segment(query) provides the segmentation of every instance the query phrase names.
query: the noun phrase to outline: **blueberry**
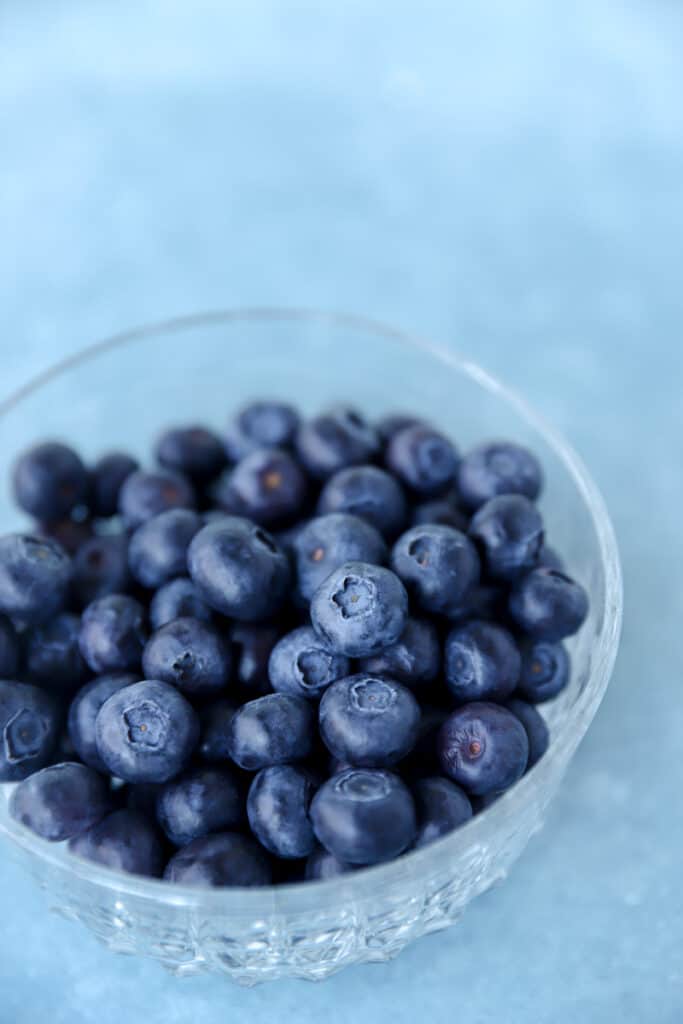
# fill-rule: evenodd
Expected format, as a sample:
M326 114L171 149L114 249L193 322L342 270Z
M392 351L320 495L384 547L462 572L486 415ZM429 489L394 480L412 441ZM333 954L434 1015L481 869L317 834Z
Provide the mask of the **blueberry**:
M391 553L390 562L392 568L406 586L417 605L426 612L441 614L453 617L461 613L479 579L480 567L476 550L470 540L462 533L449 526L425 524L411 528L398 539Z
M157 679L175 686L187 695L210 694L225 687L230 677L231 667L231 654L229 646L216 628L209 624L193 618L181 618L168 623L152 634L143 650L142 661L144 675L150 679Z
M10 620L5 615L0 615L0 678L13 678L18 674L21 661L21 645L16 631Z
M386 546L379 532L373 526L356 516L340 513L333 513L311 519L298 533L292 542L296 568L298 593L304 601L309 602L317 589L333 570L350 561L357 561L378 564L385 563L387 556Z
M463 532L467 531L469 523L469 517L457 503L452 496L447 495L441 498L432 499L415 505L413 509L412 520L413 525L417 526L427 524L437 524L449 526Z
M90 502L93 515L104 518L113 516L117 513L120 490L127 478L139 469L139 464L136 459L126 453L116 451L105 454L96 461L90 472Z
M258 772L250 786L247 802L247 813L251 830L262 845L276 856L287 859L294 859L308 856L314 848L315 840L308 813L315 786L309 773L302 769L291 765L278 765L265 768Z
M509 604L510 614L520 628L533 637L540 640L557 641L575 633L583 623L588 613L588 597L583 587L564 573L551 569L542 568L530 572L518 582L511 592Z
M72 592L78 604L84 606L102 597L126 591L131 580L128 565L128 537L122 533L95 536L85 542L73 558Z
M111 810L112 803L107 781L95 771L83 764L66 762L46 767L19 782L11 797L9 808L12 817L38 835L50 841L61 841L77 835L96 824Z
M513 443L502 441L483 444L468 452L461 460L458 472L457 483L461 500L468 508L476 509L489 500L499 495L519 494L535 501L541 491L543 479L539 462L529 450Z
M268 671L271 684L274 690L316 700L333 681L349 674L350 664L348 659L329 650L324 642L319 639L311 627L304 626L298 628L282 637L274 647L271 653Z
M275 692L248 702L237 710L231 721L229 729L229 747L232 759L243 769L255 771L268 766L284 764L306 758L311 753L314 730L314 714L309 703L302 698Z
M264 527L275 527L290 522L301 513L307 496L308 484L305 474L292 455L281 449L258 448L249 453L232 469L226 470L213 489L213 498L226 512L248 518Z
M361 669L370 674L390 677L412 689L418 689L437 678L441 662L440 644L437 629L431 621L425 619L409 618L402 634L395 643L376 654L362 660L360 664Z
M437 776L418 780L413 789L417 813L418 829L414 847L419 848L431 843L462 825L472 817L472 806L466 793L456 784L442 777Z
M398 481L383 469L369 465L347 467L333 475L326 483L321 492L318 504L318 514L323 515L330 513L346 513L359 517L373 526L383 535L390 538L396 536L405 525L407 514L406 498Z
M81 688L72 700L68 714L68 729L70 739L76 753L84 763L103 774L107 774L107 769L97 750L95 734L95 725L97 714L106 700L120 689L135 682L137 677L132 674L121 673L117 674L102 675L91 681Z
M394 435L386 448L385 461L387 466L405 485L418 494L428 496L437 495L452 485L457 471L459 455L456 448L446 437L428 425L418 424L405 428Z
M87 674L87 667L79 649L80 616L63 611L47 622L33 627L26 632L24 644L26 673L31 680L54 691L67 691L76 689L84 680Z
M339 860L355 865L368 865L390 860L402 853L414 840L417 830L415 806L411 794L399 777L388 771L353 768L332 777L316 793L311 804L310 815L316 837L323 846Z
M521 722L527 734L529 749L527 771L536 764L547 750L549 743L549 731L544 719L537 709L531 704L517 698L511 698L505 705Z
M69 840L69 851L85 859L119 871L151 877L160 877L164 866L164 849L157 830L141 813L128 809L120 809L108 815L104 819L81 834Z
M112 594L94 601L86 607L82 615L79 641L81 654L92 671L98 674L112 672L125 672L139 667L146 636L143 606L134 599L124 594Z
M188 577L178 577L165 584L157 590L152 599L149 610L150 623L153 630L157 630L175 619L189 617L208 623L212 621L212 612L209 606L200 596L195 584Z
M521 495L502 495L491 499L479 508L470 522L469 534L479 545L483 555L486 570L493 579L514 580L535 566L544 540L543 521L535 505L527 498Z
M564 562L560 555L552 548L544 544L539 554L537 561L537 568L546 568L553 569L560 572L565 572Z
M40 536L48 537L59 543L69 556L74 556L79 550L93 535L92 523L86 519L66 518L53 523L39 524L36 530Z
M175 577L182 575L186 572L187 552L191 540L202 527L202 519L197 513L187 509L170 509L147 520L135 530L130 540L128 551L129 566L132 574L139 583L146 587L155 589Z
M561 643L546 641L531 641L522 645L521 671L518 687L519 696L532 703L540 703L551 699L560 693L568 684L570 673L570 661L568 653Z
M227 516L204 527L191 542L188 553L188 564L190 575L200 594L214 609L240 621L255 621L265 619L277 610L282 603L290 583L290 569L287 557L269 534L246 519Z
M405 757L416 742L420 717L420 708L409 689L394 681L360 673L335 682L324 693L319 710L319 728L324 743L335 757L355 767L389 767Z
M229 769L207 767L193 770L166 784L160 790L157 800L157 817L160 825L171 842L177 846L183 846L202 836L239 826L243 818L243 802L239 784L235 776Z
M231 886L248 887L270 885L272 874L268 856L255 840L230 832L205 836L194 841L177 852L168 863L163 876L169 882L192 886L215 887Z
M20 456L14 466L12 478L15 501L22 509L42 522L55 522L68 516L75 507L87 499L88 483L87 472L80 458L74 450L60 442L46 442L35 445Z
M130 782L167 782L184 769L196 745L199 735L199 722L196 714L186 699L173 687L157 680L144 680L118 690L106 700L97 715L95 733L98 752L111 774Z
M301 424L296 436L296 446L299 459L305 468L313 477L324 479L349 466L368 462L379 452L380 442L377 433L356 410L345 406L337 406Z
M505 584L482 583L472 591L465 610L467 614L475 618L493 621L506 621L509 592Z
M441 729L438 739L439 758L442 772L470 793L479 796L507 789L521 777L526 768L528 757L528 742L526 732L519 720L508 710L496 704L485 702L473 702L458 709L449 716Z
M234 653L235 670L234 674L236 682L247 700L271 692L271 688L268 675L269 658L273 649L281 634L279 627L269 624L258 624L237 623L232 628L230 636Z
M299 416L294 408L283 402L267 400L253 402L243 408L228 424L224 445L227 454L231 461L237 462L254 449L260 447L288 447L293 439L299 423Z
M126 477L119 494L119 511L127 527L133 529L162 512L172 508L194 508L196 503L194 491L190 483L183 476L165 471L152 472L137 470Z
M353 871L357 866L341 861L322 847L317 847L308 857L305 867L305 880L309 881L316 880L328 880Z
M458 703L486 700L496 701L503 700L513 692L520 676L521 659L519 651L511 634L501 626L482 620L473 620L452 629L447 636L445 646L445 678L449 691Z
M191 425L169 429L163 433L157 442L155 452L158 462L167 470L181 474L200 486L215 478L226 464L226 456L221 438L211 430L199 425Z
M381 439L385 444L391 441L394 435L407 428L425 424L424 422L411 414L401 413L393 413L383 416L375 426Z
M396 575L387 569L361 562L346 562L327 577L316 591L311 602L310 614L314 630L334 652L356 658L366 657L394 644L404 631L408 615L408 599L404 586Z
M50 618L64 607L67 597L72 562L62 547L53 540L25 534L8 534L0 537L0 611L24 625L39 623Z
M44 691L32 685L0 679L0 782L16 781L24 778L48 763L57 744L61 726L61 715L53 698Z
M208 763L224 762L230 760L230 750L229 746L230 724L236 709L232 702L224 698L220 698L203 707L199 710L200 726L200 738L197 753L201 760Z

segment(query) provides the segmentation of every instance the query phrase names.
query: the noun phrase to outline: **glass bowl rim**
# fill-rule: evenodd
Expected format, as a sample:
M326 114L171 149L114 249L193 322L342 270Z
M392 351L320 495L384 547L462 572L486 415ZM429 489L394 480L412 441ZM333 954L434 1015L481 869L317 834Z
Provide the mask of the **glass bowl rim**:
M413 348L465 376L507 404L540 435L559 458L588 509L597 536L605 585L605 605L601 629L595 642L590 673L598 685L585 688L571 708L572 713L560 727L547 756L554 757L576 746L586 731L604 695L614 665L621 631L623 597L621 568L615 533L603 498L580 457L564 439L527 401L476 363L417 334L399 329L362 315L316 309L280 307L249 307L212 310L156 321L107 336L46 367L0 401L0 418L9 412L25 398L58 377L107 352L150 337L236 322L299 321L368 332L381 338ZM0 820L0 833L33 856L64 874L111 891L113 897L126 896L187 909L260 917L274 912L294 913L350 900L356 902L375 899L382 890L428 874L429 865L445 865L484 841L483 832L514 817L517 810L531 800L548 759L544 758L515 785L487 809L450 834L421 849L404 854L396 860L323 881L310 881L255 888L205 888L185 886L125 873L72 856L65 860L62 848L39 838L17 822Z

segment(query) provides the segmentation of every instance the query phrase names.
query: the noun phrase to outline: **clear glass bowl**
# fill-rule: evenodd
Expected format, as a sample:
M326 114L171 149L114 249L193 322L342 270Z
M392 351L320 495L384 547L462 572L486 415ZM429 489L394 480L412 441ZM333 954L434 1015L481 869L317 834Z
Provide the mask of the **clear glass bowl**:
M351 400L372 417L401 408L435 421L463 447L484 438L507 437L529 445L542 459L547 481L542 505L551 539L590 594L589 620L570 643L574 673L569 690L544 710L552 732L551 748L538 765L499 801L450 836L393 862L329 881L259 889L201 890L129 876L73 858L61 847L41 841L7 816L8 786L0 787L0 826L4 852L16 854L44 888L50 908L81 921L112 950L153 957L179 975L215 970L247 985L287 975L318 980L349 964L390 958L416 938L454 923L470 900L503 878L543 820L546 809L605 692L618 646L622 595L618 554L612 527L601 497L577 456L526 404L474 364L422 340L357 317L304 311L249 310L203 314L126 332L88 348L42 374L0 405L0 532L15 528L18 519L6 486L13 455L39 437L54 436L73 441L88 458L110 447L127 447L144 459L157 432L166 423L202 420L220 428L230 411L251 396L265 395L289 398L309 413L335 400Z

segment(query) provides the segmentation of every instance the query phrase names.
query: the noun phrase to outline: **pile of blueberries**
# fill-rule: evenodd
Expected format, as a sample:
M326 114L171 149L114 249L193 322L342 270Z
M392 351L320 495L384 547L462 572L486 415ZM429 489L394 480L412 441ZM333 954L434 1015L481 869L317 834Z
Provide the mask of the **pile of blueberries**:
M16 503L35 520L31 531L0 537L0 781L16 783L9 801L12 816L46 840L67 841L74 854L115 868L184 884L249 886L330 877L424 846L461 825L516 782L546 752L549 732L535 705L556 696L569 681L570 664L562 640L579 629L589 609L586 595L546 544L537 500L543 475L534 454L510 442L486 443L461 456L452 442L429 423L407 415L388 416L373 425L352 407L338 406L306 420L284 402L252 402L232 418L224 437L200 425L168 429L154 447L157 468L142 469L130 455L113 451L87 467L72 448L56 441L37 444L17 459L12 482Z

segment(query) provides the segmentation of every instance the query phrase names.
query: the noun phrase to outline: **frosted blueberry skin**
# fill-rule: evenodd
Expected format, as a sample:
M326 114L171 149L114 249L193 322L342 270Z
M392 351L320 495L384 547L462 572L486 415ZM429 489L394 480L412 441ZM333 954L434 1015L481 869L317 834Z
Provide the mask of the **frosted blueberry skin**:
M310 475L319 479L324 479L349 466L370 462L380 450L380 440L376 431L357 410L347 406L339 405L301 424L295 438L295 447L299 460Z
M76 753L85 764L103 774L107 774L107 767L98 754L95 735L95 724L98 712L106 700L119 690L137 681L136 675L127 673L101 675L83 686L74 697L69 708L67 725L70 740Z
M287 594L290 583L290 567L286 554L280 549L271 535L248 520L237 517L226 516L206 526L193 538L188 551L188 566L190 575L202 598L214 609L237 620L250 622L264 620L277 611Z
M461 460L458 471L457 484L461 501L466 507L475 510L490 499L503 494L520 494L531 500L538 498L542 488L543 476L540 464L536 458L528 449L510 442L495 441L480 445L468 452Z
M199 710L200 726L200 738L196 753L200 760L210 764L226 762L230 760L229 739L229 729L236 707L231 701L224 698L219 698L204 706Z
M97 751L110 773L128 782L166 782L178 775L186 766L199 739L199 720L191 705L174 687L159 681L144 680L118 690L102 706L97 714L95 730Z
M521 671L517 689L520 697L531 703L540 703L551 699L558 695L568 684L570 675L570 661L568 653L562 644L545 641L533 641L522 644Z
M89 668L97 674L135 670L139 669L142 652L146 639L145 613L141 604L133 598L124 594L112 594L92 602L85 609L82 615L79 636L80 651Z
M480 577L480 563L475 547L466 535L451 527L437 524L427 524L413 527L401 536L391 551L390 566L403 582L416 605L425 612L453 617L461 615Z
M319 726L323 741L334 757L355 767L388 767L403 759L416 743L420 718L420 708L409 689L394 681L364 674L358 674L336 681L326 691L321 701L319 711Z
M442 772L472 795L481 796L506 790L522 776L527 766L529 749L526 731L514 714L503 707L489 702L473 702L458 709L447 718L438 735L438 752Z
M268 856L255 840L236 833L228 832L205 836L195 840L177 852L167 864L163 877L169 882L191 886L220 887L226 886L249 887L269 885L272 880L272 871Z
M487 573L492 579L508 581L517 579L536 565L544 540L543 520L536 506L527 498L521 495L502 495L491 499L479 508L470 522L469 535L477 544L482 554L483 563Z
M328 880L355 870L357 866L341 861L322 847L318 847L311 853L307 859L304 871L304 877L306 881Z
M139 462L127 453L114 451L106 454L99 458L91 468L89 476L89 501L92 514L97 517L107 518L117 513L120 490L128 476L139 469Z
M308 701L288 694L274 693L246 703L237 710L230 723L228 740L231 757L237 765L246 770L255 771L274 765L284 764L305 759L311 752L313 744L315 715Z
M229 644L217 628L208 623L188 617L174 620L153 633L145 645L142 655L142 667L145 678L160 680L176 687L187 695L210 694L223 690L229 681L232 667L232 660Z
M67 762L44 768L20 782L12 794L9 807L11 816L39 836L50 841L61 841L75 836L96 824L113 808L107 780L86 765Z
M303 510L308 492L308 480L301 467L289 452L278 449L259 448L248 454L232 469L227 470L212 489L212 497L227 513L245 517L262 526L273 528L292 522Z
M458 468L459 456L456 448L448 438L428 425L419 424L405 428L394 434L387 446L385 453L385 462L390 471L414 492L425 497L435 496L446 490L453 482Z
M52 539L26 534L13 533L0 536L0 613L7 615L21 625L30 625L44 622L62 609L67 601L71 570L71 560L62 547Z
M435 624L427 619L411 618L407 620L403 633L395 643L376 654L360 660L359 668L372 675L387 676L417 691L437 678L441 664L441 644Z
M534 639L554 642L574 634L584 622L588 612L588 597L583 587L564 573L552 569L542 568L530 572L518 582L511 592L509 602L509 612L516 624Z
M133 529L162 512L174 508L194 509L196 505L195 493L190 482L180 475L166 471L150 471L136 470L126 478L119 493L118 510L125 524L129 529Z
M291 446L299 423L299 414L293 407L283 402L268 400L259 400L244 406L228 424L224 440L224 449L231 462L238 462L256 448L263 447L277 448Z
M387 557L387 548L381 535L375 527L356 516L343 513L331 513L309 520L296 534L291 545L295 563L297 592L304 602L310 602L316 590L331 573L346 562L365 562L373 564L385 564Z
M417 811L418 829L413 848L423 847L449 833L463 824L471 818L473 813L471 802L464 790L454 783L439 776L418 780L412 788Z
M72 563L71 592L77 605L81 608L100 598L116 593L123 593L128 590L131 580L128 564L128 538L124 533L93 536L84 542L74 556Z
M518 648L511 634L501 626L482 620L471 620L463 625L456 627L449 632L445 644L444 668L446 683L451 694L459 704L479 700L502 701L512 694L520 678L521 658Z
M143 814L124 808L109 814L101 821L84 832L71 838L68 845L70 852L85 859L112 869L148 877L160 877L163 871L165 858L163 843L157 829Z
M407 501L401 485L391 474L376 466L363 465L344 469L335 474L325 483L319 498L317 510L319 515L334 513L344 513L356 516L372 525L385 537L394 538L405 525L407 517Z
M153 589L186 572L187 552L190 542L204 524L199 514L188 509L170 509L147 520L134 531L128 547L128 560L131 573L142 586Z
M550 739L548 727L539 711L531 704L514 696L505 703L506 708L512 712L521 722L527 734L529 750L527 770L531 769L540 759L546 751L549 745Z
M155 631L175 619L189 617L208 623L212 621L212 611L208 604L200 597L198 590L194 584L189 578L182 576L167 582L157 590L151 600L149 610L150 625Z
M80 616L63 611L47 622L33 627L25 633L24 642L25 670L30 680L50 690L63 693L77 689L88 675L88 670L79 648Z
M310 814L316 838L331 854L340 860L355 865L368 865L391 860L409 847L417 834L416 810L413 799L408 789L398 776L388 771L352 768L333 776L316 793L311 804Z
M346 562L326 578L313 595L310 612L313 628L332 650L348 657L359 658L370 656L395 643L404 631L408 616L408 596L400 578L389 570L365 562Z
M348 675L350 670L350 661L345 656L333 653L310 626L302 626L287 634L278 641L271 652L268 668L268 674L273 690L313 700L319 699L327 687L336 680Z
M208 428L197 424L169 428L159 438L155 446L155 454L158 462L164 469L180 474L200 486L215 478L225 465L227 461L221 438Z
M239 783L233 771L227 768L205 767L190 771L161 787L157 796L156 811L158 822L170 841L177 846L183 846L204 835L223 831L239 826L243 819L243 799Z
M44 442L31 447L16 459L12 473L13 494L17 505L30 515L44 523L56 522L69 516L74 508L88 499L88 474L80 458L72 448L59 442Z
M309 772L292 765L278 765L265 768L258 772L250 786L247 801L247 814L252 832L264 847L278 857L285 859L296 859L306 857L311 853L315 845L315 839L309 816L310 803L315 791L315 784Z
M53 697L36 686L11 680L0 679L0 782L19 781L46 765L51 759L58 742L62 721L61 713Z
M9 619L5 615L0 615L0 678L12 678L18 674L21 661L21 646L17 632Z

